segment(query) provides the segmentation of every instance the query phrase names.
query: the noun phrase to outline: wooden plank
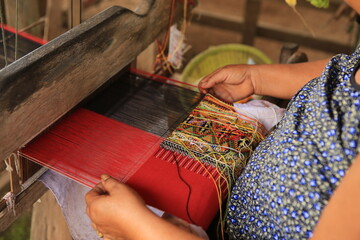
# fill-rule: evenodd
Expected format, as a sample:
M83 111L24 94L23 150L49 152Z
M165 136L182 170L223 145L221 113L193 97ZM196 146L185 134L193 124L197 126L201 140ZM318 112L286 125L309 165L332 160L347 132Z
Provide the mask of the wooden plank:
M352 53L351 46L326 39L315 38L311 36L302 34L294 31L288 30L284 31L282 28L263 24L258 27L257 34L259 36L283 42L292 42L300 44L302 46L304 46L319 50L335 53Z
M241 18L230 15L225 15L205 10L194 10L193 13L192 22L195 23L210 26L216 28L220 28L226 30L232 31L243 32L244 30L244 22Z
M16 201L16 205L15 210L17 214L15 216L12 211L9 211L6 209L1 212L0 213L0 232L5 231L20 215L21 217L21 213L27 210L32 207L33 203L34 203L48 190L41 182L37 181L26 190L17 196Z
M264 23L258 22L257 29L256 33L258 37L262 37L276 40L282 42L291 42L301 44L299 45L304 46L319 50L335 53L351 53L351 48L349 45L336 42L327 39L315 38L311 36L302 34L293 30L285 29ZM194 10L193 15L193 22L196 23L223 29L233 31L243 31L244 27L244 23L242 19L229 16L223 16L205 11Z
M119 7L113 7L88 20L45 45L41 47L0 71L0 159L4 159L33 138L61 117L127 65L161 33L168 27L171 0L155 0L147 16L139 16ZM175 12L175 21L181 16L183 7L177 2Z

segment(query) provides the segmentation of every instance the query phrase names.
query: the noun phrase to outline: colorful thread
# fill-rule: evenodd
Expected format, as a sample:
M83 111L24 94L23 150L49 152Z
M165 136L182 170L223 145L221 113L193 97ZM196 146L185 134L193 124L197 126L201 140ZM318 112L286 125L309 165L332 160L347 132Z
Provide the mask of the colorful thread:
M217 168L228 177L235 179L238 177L241 171L245 166L248 159L253 150L264 137L267 133L266 129L256 120L245 116L240 117L232 105L226 103L208 94L204 98L196 108L194 108L185 121L183 121L161 145L167 149L173 150L194 158L206 164L210 164Z
M191 111L186 120L179 124L178 127L160 144L163 148L174 151L198 160L206 171L206 165L211 165L217 168L220 175L220 179L216 180L209 174L216 188L219 203L220 217L219 226L222 239L224 239L224 225L222 207L224 196L220 185L221 179L226 181L227 189L231 189L234 182L244 168L252 152L268 132L262 124L255 119L248 116L239 114L232 105L226 103L216 98L211 95L207 94L201 102Z

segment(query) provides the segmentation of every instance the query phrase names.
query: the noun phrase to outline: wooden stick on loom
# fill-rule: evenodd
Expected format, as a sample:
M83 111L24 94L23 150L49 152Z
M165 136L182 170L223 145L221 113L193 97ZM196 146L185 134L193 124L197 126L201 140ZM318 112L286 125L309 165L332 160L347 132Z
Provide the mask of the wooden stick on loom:
M158 36L168 27L171 1L165 0L146 0L151 7L146 15L141 17L120 7L114 7L110 8L50 42L37 50L5 68L0 71L0 159L4 159L21 147L61 117L127 65ZM177 2L174 13L177 20L182 15L183 5Z

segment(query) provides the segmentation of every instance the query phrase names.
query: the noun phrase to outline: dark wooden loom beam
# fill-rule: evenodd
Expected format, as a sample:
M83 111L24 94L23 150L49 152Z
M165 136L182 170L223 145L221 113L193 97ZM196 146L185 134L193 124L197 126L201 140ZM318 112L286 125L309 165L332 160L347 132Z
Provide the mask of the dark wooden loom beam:
M17 62L0 71L0 159L4 159L41 132L75 106L128 64L158 36L168 28L171 1L165 0L154 0L147 16L138 16L129 11L119 7L110 8L50 42ZM177 17L181 16L182 10L181 4L177 3L175 13Z
M148 13L141 15L137 15L126 9L114 6L108 9L81 24L0 71L0 161L7 158L10 154L20 148L76 106L130 63L151 43L162 33L168 30L172 0L142 0L150 7ZM21 211L22 206L31 206L47 189L39 182L34 184L27 190L18 195L16 208ZM0 204L0 231L6 229L20 214L14 217L12 213L4 213L5 206L3 200ZM174 24L183 15L183 4L176 1L173 19Z

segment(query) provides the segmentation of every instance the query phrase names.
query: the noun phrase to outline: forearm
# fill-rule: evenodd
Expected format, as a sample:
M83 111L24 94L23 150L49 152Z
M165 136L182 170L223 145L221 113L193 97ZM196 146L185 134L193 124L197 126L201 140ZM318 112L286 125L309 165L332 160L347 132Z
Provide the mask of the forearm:
M312 62L293 64L280 64L258 65L254 65L252 71L251 71L255 93L255 94L260 95L270 96L283 99L289 99L303 86L309 81L314 78L320 76L326 65L329 59L325 59L327 60L323 60Z

